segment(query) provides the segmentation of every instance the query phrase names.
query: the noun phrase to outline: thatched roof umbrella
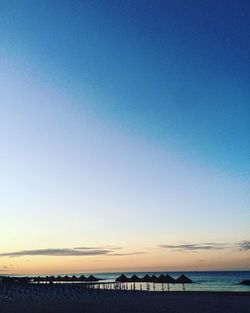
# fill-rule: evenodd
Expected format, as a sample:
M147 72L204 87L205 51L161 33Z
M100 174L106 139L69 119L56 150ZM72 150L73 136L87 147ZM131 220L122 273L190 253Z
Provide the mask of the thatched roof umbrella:
M168 285L168 292L169 290L169 284L171 283L175 283L176 281L174 278L167 274L166 276L165 274L165 280Z
M147 274L140 280L143 282L151 282L151 279L149 275Z
M76 282L78 279L74 274L71 279L71 281Z
M157 277L156 275L152 275L150 278L150 282L156 283L158 278Z
M136 283L141 282L141 278L140 278L136 275L134 274L129 280L129 281L134 283L133 286L134 291L136 288Z
M141 282L141 280L138 276L134 274L129 280L131 282Z
M55 276L49 276L48 278L49 284L53 284L53 283L55 280Z
M183 274L182 275L178 277L175 281L177 283L182 283L183 285L183 291L185 291L185 284L188 283L193 283L193 281Z
M122 283L130 281L129 280L129 278L125 275L124 274L120 275L117 279L116 277L116 282L122 282Z
M83 275L82 274L79 278L79 282L80 280L82 282L87 280L87 278Z
M70 279L68 275L66 275L63 277L63 281L67 281L65 282L70 281Z
M158 278L157 276L156 283L164 283L165 281L165 277L162 273Z
M92 275L91 274L88 278L87 276L87 281L93 282L98 281L100 280Z
M169 283L175 283L176 281L174 278L167 274L166 276L165 274L166 281Z
M152 282L153 283L153 287L155 291L155 284L157 281L158 277L155 275L153 275L149 277L149 282ZM150 290L150 286L148 283L148 290Z
M64 280L63 279L60 275L55 279L60 282L60 281Z
M162 285L162 290L164 290L163 284L166 282L166 279L164 275L162 274L157 278L156 283L161 283Z

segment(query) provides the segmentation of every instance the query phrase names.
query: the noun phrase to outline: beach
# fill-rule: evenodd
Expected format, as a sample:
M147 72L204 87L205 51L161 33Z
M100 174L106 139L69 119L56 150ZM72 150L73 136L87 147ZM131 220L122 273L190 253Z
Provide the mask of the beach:
M84 289L79 286L33 286L28 289L21 286L13 286L8 289L2 290L0 298L0 313L14 313L18 312L33 313L85 313L107 313L117 312L122 313L150 313L161 313L165 312L174 313L220 313L224 312L231 313L249 313L250 301L250 292L202 292L190 291L184 292L180 291L160 292L154 292L122 290Z

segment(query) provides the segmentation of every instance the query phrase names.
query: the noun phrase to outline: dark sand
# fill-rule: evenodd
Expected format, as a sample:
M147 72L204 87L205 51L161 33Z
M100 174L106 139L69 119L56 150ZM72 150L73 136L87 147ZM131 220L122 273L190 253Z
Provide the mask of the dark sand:
M144 292L134 291L136 292L122 291L116 292L109 290L100 290L98 291L91 291L86 295L77 299L70 298L60 299L60 301L51 299L46 304L46 299L38 301L40 303L33 303L32 299L29 301L14 303L0 304L0 313L14 313L18 312L27 313L110 313L133 313L186 313L250 313L250 293L226 292Z

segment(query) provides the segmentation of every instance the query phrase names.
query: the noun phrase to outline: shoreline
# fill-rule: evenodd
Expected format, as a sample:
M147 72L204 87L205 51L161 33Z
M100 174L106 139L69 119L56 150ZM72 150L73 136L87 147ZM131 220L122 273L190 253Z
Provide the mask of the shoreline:
M15 313L19 312L32 313L106 313L190 313L221 313L225 312L230 313L249 313L250 301L250 291L168 291L149 291L111 290L85 289L80 292L80 288L66 287L60 295L61 288L45 289L37 295L32 289L32 292L26 296L15 298L15 292L18 288L13 288L12 298L9 303L1 303L1 296L0 299L0 313Z

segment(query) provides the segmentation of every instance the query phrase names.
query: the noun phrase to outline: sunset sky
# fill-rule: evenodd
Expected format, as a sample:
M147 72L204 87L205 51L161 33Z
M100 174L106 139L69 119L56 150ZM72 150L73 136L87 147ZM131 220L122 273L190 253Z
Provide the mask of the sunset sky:
M72 273L146 270L155 271L234 269L250 269L250 96L249 35L250 1L161 1L131 0L85 1L56 0L32 1L1 0L0 5L0 274L12 273L20 274Z

